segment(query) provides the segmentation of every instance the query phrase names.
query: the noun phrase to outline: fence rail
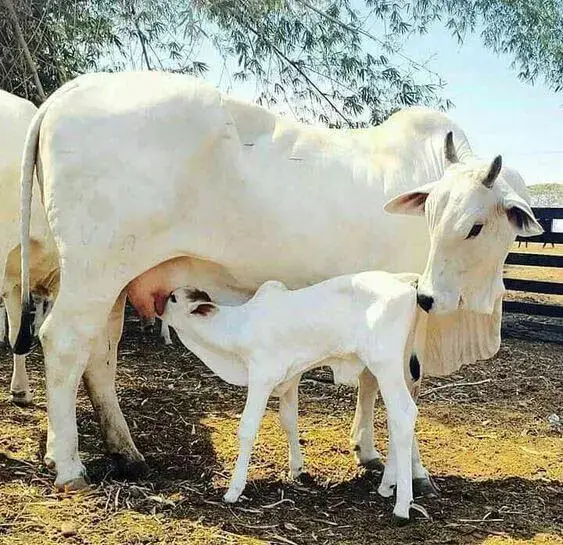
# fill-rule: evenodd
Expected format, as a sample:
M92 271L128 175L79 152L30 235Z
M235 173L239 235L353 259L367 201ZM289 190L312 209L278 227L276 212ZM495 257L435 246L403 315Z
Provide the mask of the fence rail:
M552 208L538 207L533 209L535 216L544 229L544 233L538 236L529 238L517 237L517 241L543 243L544 247L548 244L563 244L563 233L553 231L554 220L563 220L563 208ZM504 283L507 290L529 293L535 293L553 295L563 295L563 282L555 282L505 278ZM546 267L563 269L563 255L550 255L531 253L510 253L507 257L505 264L510 265L517 265L529 267ZM503 310L508 312L551 317L563 318L563 305L513 301L504 301ZM563 270L561 276L563 280Z

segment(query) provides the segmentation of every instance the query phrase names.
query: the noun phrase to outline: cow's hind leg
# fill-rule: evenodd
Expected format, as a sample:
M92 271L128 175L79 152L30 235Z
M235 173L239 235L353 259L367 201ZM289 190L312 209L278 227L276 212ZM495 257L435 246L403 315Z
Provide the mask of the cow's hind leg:
M298 396L299 376L279 399L279 413L280 423L285 432L288 439L289 447L289 474L291 479L296 479L303 473L303 457L299 441L298 418Z
M148 468L143 457L136 447L131 437L129 429L120 408L115 388L115 381L118 345L122 334L124 312L126 296L123 292L116 302L109 317L106 330L97 340L84 373L84 384L99 422L106 447L119 475L131 478L136 478L146 473Z
M359 376L356 409L351 431L350 441L357 463L369 469L377 471L382 471L384 467L381 454L375 448L374 443L373 416L374 406L378 390L378 384L376 379L366 367Z
M27 405L31 404L32 400L28 376L26 368L25 355L14 354L13 359L13 370L10 388L10 398L13 403L20 405ZM5 299L5 305L8 318L9 338L11 346L15 345L20 325L21 317L21 301L20 288L17 286L7 292Z
M78 453L78 442L76 418L76 396L79 383L90 357L93 348L98 338L104 333L110 312L120 291L111 281L103 277L103 273L85 275L85 272L78 267L69 274L62 270L60 290L51 312L42 327L39 335L44 350L46 373L48 417L48 434L45 461L48 467L56 470L55 486L61 489L76 489L86 487L85 471ZM86 288L84 281L85 277L97 279L97 283L89 282Z

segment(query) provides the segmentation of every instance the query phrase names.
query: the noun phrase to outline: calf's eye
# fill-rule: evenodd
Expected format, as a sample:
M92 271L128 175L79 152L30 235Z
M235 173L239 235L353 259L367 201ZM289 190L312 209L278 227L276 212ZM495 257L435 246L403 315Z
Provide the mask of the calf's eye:
M172 294L169 299L172 303L176 303L177 302L176 297L176 296Z
M466 238L467 239L473 238L479 235L484 225L480 224L475 224L471 229L469 233Z

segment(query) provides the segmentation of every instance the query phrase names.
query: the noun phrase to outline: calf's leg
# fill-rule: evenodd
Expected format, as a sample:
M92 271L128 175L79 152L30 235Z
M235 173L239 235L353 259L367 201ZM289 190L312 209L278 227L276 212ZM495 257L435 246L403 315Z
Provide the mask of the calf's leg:
M229 488L223 498L225 502L230 503L236 502L244 490L247 480L248 468L252 450L259 427L266 410L267 402L273 388L268 384L261 382L257 382L250 380L248 390L247 398L244 410L241 419L238 432L239 442L239 453Z
M303 467L304 461L299 441L298 418L298 396L299 376L279 399L279 413L280 423L287 436L289 445L289 474L292 479L298 478L303 471Z
M395 362L389 362L377 376L382 397L387 410L389 433L389 451L390 463L386 466L379 491L382 496L389 496L394 483L396 483L396 499L394 515L402 519L408 519L410 507L413 499L412 482L412 447L414 439L414 431L417 409L406 385L403 374L402 360Z

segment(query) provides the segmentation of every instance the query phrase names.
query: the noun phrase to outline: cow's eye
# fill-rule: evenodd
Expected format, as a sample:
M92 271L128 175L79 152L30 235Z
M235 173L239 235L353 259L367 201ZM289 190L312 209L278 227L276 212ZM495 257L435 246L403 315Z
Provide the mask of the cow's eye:
M467 239L473 238L479 235L484 225L480 224L475 224L471 229L469 233L466 238Z
M177 302L176 297L174 294L172 294L169 299L172 303L176 303Z

